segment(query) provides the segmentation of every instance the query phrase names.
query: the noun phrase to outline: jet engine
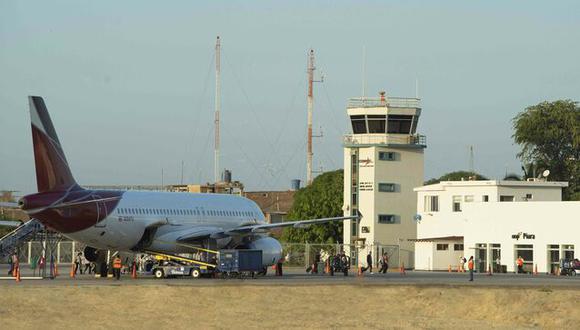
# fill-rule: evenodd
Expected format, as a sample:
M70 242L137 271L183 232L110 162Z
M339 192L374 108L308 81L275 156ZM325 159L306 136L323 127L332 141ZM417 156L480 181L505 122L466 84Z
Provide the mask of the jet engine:
M98 260L98 256L99 250L89 246L86 246L84 250L84 255L87 260L91 262L95 262Z
M282 247L279 241L271 237L262 237L250 242L247 246L249 249L262 250L262 262L264 267L270 266L276 264L278 260L282 257Z

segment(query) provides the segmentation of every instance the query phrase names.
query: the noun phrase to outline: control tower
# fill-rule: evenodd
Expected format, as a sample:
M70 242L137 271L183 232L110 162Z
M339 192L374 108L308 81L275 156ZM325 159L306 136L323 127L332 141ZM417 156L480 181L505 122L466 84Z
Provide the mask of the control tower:
M358 221L352 220L344 222L343 240L345 244L355 244L358 248L349 252L356 259L356 250L361 255L359 264L366 265L365 257L370 249L376 264L378 256L385 252L390 254L392 268L404 263L405 267L413 267L414 242L407 241L418 237L415 218L417 198L413 188L423 186L424 172L424 150L426 146L426 137L416 133L421 112L420 99L413 98L388 97L385 92L381 92L379 97L350 98L346 110L351 122L352 133L343 137L344 157L344 215L356 215L359 211L363 217Z

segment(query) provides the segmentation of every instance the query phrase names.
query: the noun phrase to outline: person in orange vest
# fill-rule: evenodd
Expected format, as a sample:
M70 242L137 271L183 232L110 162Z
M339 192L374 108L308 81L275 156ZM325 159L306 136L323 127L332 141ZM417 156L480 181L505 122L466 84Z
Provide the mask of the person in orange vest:
M113 263L113 273L114 277L118 280L120 280L120 275L122 266L122 262L120 257L117 255L114 260Z
M523 273L524 272L523 269L524 260L520 255L516 261L518 270L517 272L519 273Z
M469 281L473 281L474 264L474 260L472 255L469 259L468 264L469 273L470 277Z

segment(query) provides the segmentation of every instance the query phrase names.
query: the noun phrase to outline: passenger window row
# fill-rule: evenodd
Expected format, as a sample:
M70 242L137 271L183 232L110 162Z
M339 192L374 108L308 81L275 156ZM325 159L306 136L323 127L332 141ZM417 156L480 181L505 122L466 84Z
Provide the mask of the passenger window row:
M119 208L117 213L124 215L188 215L227 216L250 217L256 217L257 215L254 211L243 211L221 210L178 209L168 209L146 208Z

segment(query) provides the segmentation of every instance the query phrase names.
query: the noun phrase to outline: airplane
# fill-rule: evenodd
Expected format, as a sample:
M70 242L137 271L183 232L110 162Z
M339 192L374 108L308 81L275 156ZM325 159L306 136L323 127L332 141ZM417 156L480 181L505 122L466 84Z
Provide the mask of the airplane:
M334 217L269 224L257 204L249 199L235 195L171 192L97 190L84 189L75 181L45 104L43 97L29 96L32 135L38 193L23 196L18 202L18 206L32 218L37 219L45 226L75 241L86 244L85 257L93 262L98 251L109 250L134 253L153 251L168 254L192 253L191 246L219 248L253 249L262 250L262 263L265 268L276 263L282 256L282 247L279 241L268 235L270 230L283 227L305 228L311 225L359 218L361 216Z

